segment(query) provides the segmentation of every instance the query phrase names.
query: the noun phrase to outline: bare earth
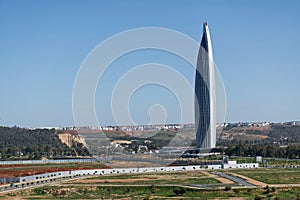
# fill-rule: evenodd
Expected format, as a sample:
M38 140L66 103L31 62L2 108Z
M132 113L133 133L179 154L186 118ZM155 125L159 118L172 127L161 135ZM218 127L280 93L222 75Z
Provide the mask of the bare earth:
M144 178L141 178L137 179L100 179L84 180L78 180L73 182L80 183L105 183L103 182L108 183L120 183L124 182L129 183L140 181L144 181L151 180L151 179Z

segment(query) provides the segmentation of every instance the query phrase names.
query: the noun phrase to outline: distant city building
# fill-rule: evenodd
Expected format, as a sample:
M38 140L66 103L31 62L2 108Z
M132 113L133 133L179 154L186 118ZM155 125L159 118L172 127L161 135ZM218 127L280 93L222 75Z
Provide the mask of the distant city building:
M205 21L203 28L203 34L197 60L197 66L195 82L195 115L196 137L197 148L214 148L216 144L216 113L215 86L215 78L213 57L211 40L208 25Z

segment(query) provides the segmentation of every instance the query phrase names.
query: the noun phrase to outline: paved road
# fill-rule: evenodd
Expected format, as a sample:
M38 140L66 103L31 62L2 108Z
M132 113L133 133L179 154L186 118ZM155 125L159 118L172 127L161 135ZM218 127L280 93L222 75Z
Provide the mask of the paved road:
M215 171L216 172L212 172L212 174L218 175L225 178L233 181L241 185L248 187L256 187L256 186L248 182L241 178L227 174L223 172L219 172Z

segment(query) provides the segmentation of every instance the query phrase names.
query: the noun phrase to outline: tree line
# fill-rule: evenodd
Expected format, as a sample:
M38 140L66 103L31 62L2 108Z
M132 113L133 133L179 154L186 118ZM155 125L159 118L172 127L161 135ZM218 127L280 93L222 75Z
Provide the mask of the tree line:
M42 157L51 158L58 157L75 156L74 148L78 153L80 155L89 155L88 151L85 147L80 144L76 144L72 147L69 147L61 142L58 137L55 129L36 129L32 130L23 128L15 127L0 127L0 160L26 159L41 159Z
M300 158L300 144L292 144L285 146L281 146L274 144L258 144L254 145L243 143L245 142L240 142L239 144L235 145L230 145L226 148L224 150L225 154L231 156L244 156L242 157L251 156L260 156L265 157L282 158L286 158L295 159Z

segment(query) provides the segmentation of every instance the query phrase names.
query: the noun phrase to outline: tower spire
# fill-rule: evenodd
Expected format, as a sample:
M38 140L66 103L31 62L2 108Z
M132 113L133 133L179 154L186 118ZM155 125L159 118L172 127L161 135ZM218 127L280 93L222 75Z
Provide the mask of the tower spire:
M195 116L196 136L197 148L214 148L216 144L216 115L215 84L215 80L214 65L212 49L211 39L207 21L205 22L203 24L203 33L200 45L197 61L197 66L195 84Z

